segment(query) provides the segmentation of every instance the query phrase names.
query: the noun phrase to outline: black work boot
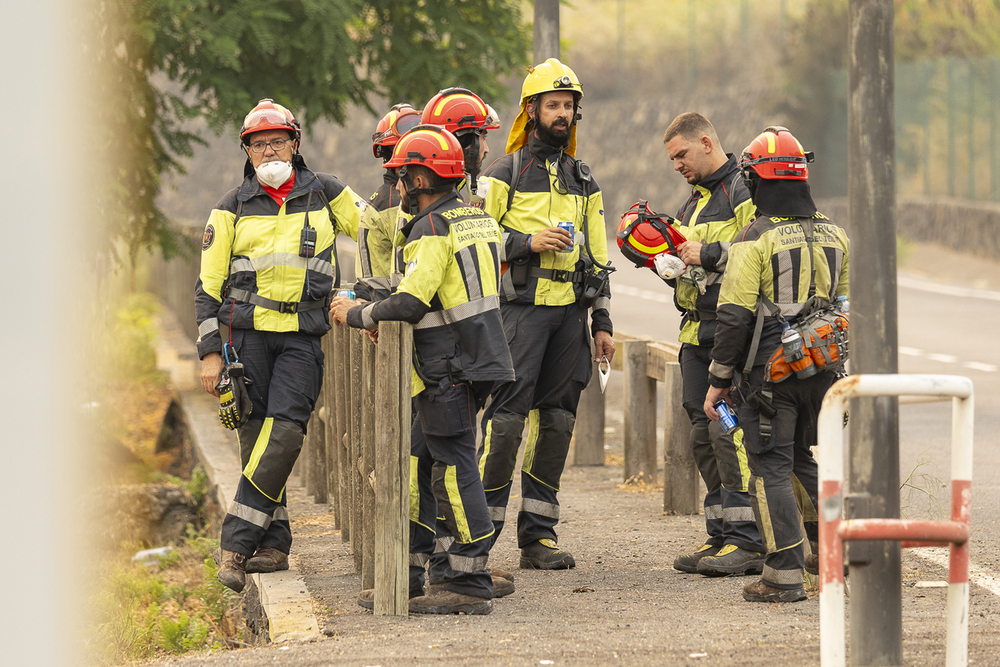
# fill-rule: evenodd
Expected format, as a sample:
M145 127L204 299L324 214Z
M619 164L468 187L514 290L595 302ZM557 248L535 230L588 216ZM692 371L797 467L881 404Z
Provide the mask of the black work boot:
M513 581L496 575L492 575L493 593L493 599L507 596L515 592L515 585ZM432 595L445 590L442 584L432 584L427 587L427 595Z
M700 560L709 556L714 556L720 551L721 547L715 546L707 543L701 546L694 553L680 555L674 559L673 568L680 571L693 574L698 572L697 566Z
M225 550L220 547L213 552L213 559L220 569L217 574L218 581L235 592L240 594L245 587L246 577L245 568L247 557L241 553Z
M747 550L733 545L726 545L713 556L705 556L697 563L697 573L707 576L717 576L755 574L762 574L764 562L764 554L759 552Z
M554 539L544 538L531 543L522 549L519 566L523 569L539 569L546 570L567 569L575 567L575 560L570 552L558 548Z
M254 573L268 573L276 571L288 570L289 566L288 559L288 555L274 548L269 547L257 548L253 556L247 561L245 570L247 574Z
M410 599L409 606L409 612L413 614L452 614L485 615L492 612L492 599L480 598L444 590L440 590L431 595L415 597Z
M804 587L800 584L797 588L789 589L782 589L771 586L762 580L745 585L743 592L743 596L746 601L755 602L782 603L803 601L807 599Z

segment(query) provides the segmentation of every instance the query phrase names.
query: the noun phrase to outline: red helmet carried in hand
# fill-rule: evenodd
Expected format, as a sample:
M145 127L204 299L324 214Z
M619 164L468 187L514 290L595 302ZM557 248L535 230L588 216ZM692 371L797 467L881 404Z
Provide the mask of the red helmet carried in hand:
M410 104L402 103L393 106L378 123L375 131L372 136L374 157L381 157L386 160L392 157L392 149L401 137L414 127L421 123L421 111L413 108Z
M301 137L300 125L289 110L281 105L276 103L270 97L260 101L246 116L240 130L240 138L245 144L247 135L257 132L269 130L286 130L290 132L294 140L299 141Z
M665 252L676 255L678 246L687 240L671 223L675 220L668 216L662 216L651 211L645 200L640 200L623 214L617 232L617 243L624 256L638 267L654 268L653 257Z
M739 159L739 167L746 181L752 178L751 170L762 179L795 180L808 180L808 172L807 163L815 161L813 153L804 151L801 145L787 128L779 126L770 126L754 139L743 151Z
M454 135L440 126L422 124L415 127L403 136L395 146L392 158L382 166L388 169L399 168L408 165L418 165L428 168L440 177L446 179L464 179L464 158L462 146Z

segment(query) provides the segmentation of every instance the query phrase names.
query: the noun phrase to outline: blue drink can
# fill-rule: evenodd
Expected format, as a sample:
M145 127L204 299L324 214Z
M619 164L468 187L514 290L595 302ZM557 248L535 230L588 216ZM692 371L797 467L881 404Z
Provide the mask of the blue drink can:
M574 224L570 222L559 222L556 226L568 232L570 236L570 240L568 245L565 249L557 251L564 253L572 252L574 247L573 239L575 232Z
M352 289L342 289L337 291L336 296L339 297L347 298L351 300L356 300L356 292Z
M739 427L737 417L725 400L721 399L713 405L719 416L719 423L724 429L726 435L732 435Z

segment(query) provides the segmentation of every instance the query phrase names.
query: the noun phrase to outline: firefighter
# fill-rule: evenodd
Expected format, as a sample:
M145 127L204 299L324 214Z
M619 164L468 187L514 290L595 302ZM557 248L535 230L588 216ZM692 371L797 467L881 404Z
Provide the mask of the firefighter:
M843 369L843 357L825 366L802 365L802 371L784 365L784 377L776 376L788 351L782 347L783 329L792 332L808 317L831 312L838 297L847 297L849 286L849 241L844 231L817 211L808 186L808 163L812 158L785 127L769 127L744 150L738 163L757 210L757 217L731 248L729 262L719 297L718 318L709 376L710 387L702 408L713 422L719 418L714 406L720 398L733 405L730 390L738 384L740 399L738 413L751 468L751 492L759 527L767 548L762 578L744 587L743 598L755 602L793 602L806 599L803 584L804 549L797 498L802 504L802 516L809 539L818 539L817 493L818 473L809 447L816 444L817 416L825 393Z
M219 581L238 593L244 588L246 573L287 569L292 537L286 507L285 484L301 448L307 424L321 387L323 363L320 338L329 328L327 308L337 272L335 250L336 230L356 239L363 200L335 177L309 170L298 151L301 135L298 123L286 108L269 99L261 100L245 118L239 135L247 158L243 183L225 194L212 211L205 229L201 267L195 297L202 388L219 397L216 386L224 366L223 351L230 362L238 357L251 383L247 386L249 414L240 414L238 432L243 470L234 499L223 522L220 549L216 551Z
M606 267L607 253L602 193L585 162L575 159L578 113L583 91L579 79L570 68L553 58L530 69L521 89L521 108L508 137L507 154L494 162L479 180L478 190L485 211L500 222L503 235L500 260L505 264L500 291L504 330L514 364L516 379L497 388L484 415L484 438L480 458L480 470L497 537L503 528L521 436L527 419L530 426L522 470L522 499L516 522L521 568L564 569L576 566L571 553L558 547L555 529L559 516L558 490L573 430L580 394L592 376L592 362L615 355ZM588 331L588 308L592 322Z
M476 462L475 413L482 407L494 383L513 379L510 356L504 343L498 296L500 233L495 221L480 210L463 204L456 189L464 176L463 148L454 136L436 125L418 125L400 140L386 169L398 169L401 206L413 216L402 229L407 241L403 249L406 271L395 293L377 303L358 304L346 299L334 299L330 312L336 322L375 331L380 320L403 320L414 325L413 393L421 437L432 466L429 475L417 475L421 496L432 495L445 521L437 523L437 547L448 557L431 560L428 594L422 596L411 566L410 589L410 612L429 614L488 614L492 609L493 583L487 565L493 530Z
M397 176L394 169L383 169L383 182L369 199L361 220L355 266L358 278L354 288L358 298L367 301L379 300L388 296L402 275L392 271L392 263L396 247L395 238L398 230L399 200L396 190ZM421 112L405 102L393 106L380 120L372 137L374 157L382 159L383 165L391 159L394 147L401 136L421 122Z
M691 195L675 217L687 241L678 246L678 256L692 269L679 279L666 281L675 288L674 303L682 313L679 360L682 377L682 402L692 424L691 443L694 458L707 489L704 505L708 538L694 553L678 555L672 566L677 570L711 576L757 574L762 570L764 549L756 525L748 491L749 471L741 430L729 436L716 423L708 421L702 408L708 388L708 372L716 325L716 306L731 243L739 231L753 220L753 205L738 170L736 157L726 154L710 121L700 114L689 112L677 116L666 129L663 142L675 169L691 186Z

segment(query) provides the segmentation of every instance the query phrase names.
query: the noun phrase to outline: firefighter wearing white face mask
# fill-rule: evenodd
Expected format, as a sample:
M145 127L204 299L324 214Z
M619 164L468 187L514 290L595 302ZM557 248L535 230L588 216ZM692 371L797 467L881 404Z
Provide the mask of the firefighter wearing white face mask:
M285 483L300 450L307 423L321 387L323 360L319 339L330 328L327 307L337 274L334 238L339 231L356 240L364 202L351 189L331 175L312 172L298 153L300 134L298 123L287 109L266 98L245 117L240 133L247 159L243 184L224 195L212 212L205 229L201 268L195 296L202 387L215 396L225 353L231 362L237 354L251 383L247 386L251 407L249 417L238 429L243 473L222 528L218 580L238 593L244 587L246 573L287 569L291 535L286 509Z

